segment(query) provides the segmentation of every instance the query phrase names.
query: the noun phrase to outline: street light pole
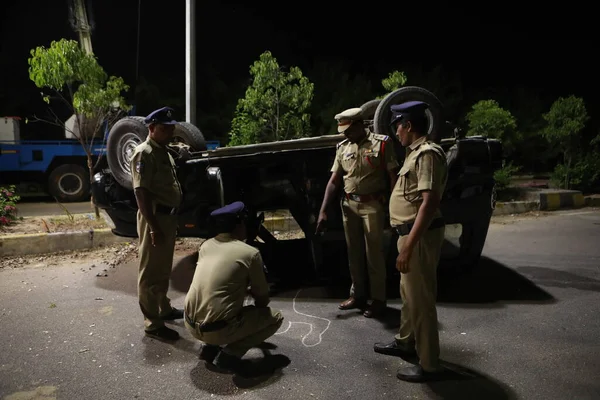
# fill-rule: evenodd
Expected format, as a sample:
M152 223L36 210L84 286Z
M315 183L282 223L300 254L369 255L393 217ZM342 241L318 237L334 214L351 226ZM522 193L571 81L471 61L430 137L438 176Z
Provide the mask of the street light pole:
M186 0L186 122L196 125L196 45L195 16L195 0Z

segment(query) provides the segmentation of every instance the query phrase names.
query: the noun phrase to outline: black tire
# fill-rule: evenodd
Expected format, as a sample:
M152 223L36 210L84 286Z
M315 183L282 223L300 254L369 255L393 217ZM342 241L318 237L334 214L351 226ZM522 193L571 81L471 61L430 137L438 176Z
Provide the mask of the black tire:
M48 178L48 190L49 194L61 202L76 202L86 200L90 194L90 177L87 169L79 165L71 164L65 164L59 166L52 171Z
M366 120L372 120L374 119L375 113L381 101L380 99L375 99L365 103L360 107L363 111L363 118Z
M174 137L173 141L183 143L188 145L191 147L190 151L202 151L207 150L207 147L205 139L199 128L194 125L190 123L184 122L179 122L175 129Z
M398 104L409 101L422 101L429 104L429 108L426 112L428 117L429 125L428 133L432 141L440 144L443 133L445 124L443 112L443 104L434 94L427 90L420 87L408 86L396 90L388 94L379 104L375 113L374 120L374 127L375 133L391 136L395 139L395 134L394 130L390 124L391 118L391 111L390 107L395 104Z
M108 165L116 181L122 186L127 189L132 190L131 172L129 162L136 146L145 141L148 135L148 130L143 121L143 117L126 117L116 122L111 129L108 136L106 153Z

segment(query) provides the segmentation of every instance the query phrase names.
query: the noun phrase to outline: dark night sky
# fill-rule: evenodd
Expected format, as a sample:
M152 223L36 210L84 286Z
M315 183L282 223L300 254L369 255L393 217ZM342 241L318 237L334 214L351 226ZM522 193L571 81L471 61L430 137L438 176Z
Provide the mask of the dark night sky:
M282 2L269 6L257 1L240 5L233 1L221 1L216 3L197 2L197 19L198 107L211 99L203 97L201 82L208 68L216 69L222 81L247 79L249 66L265 50L271 50L281 65L297 65L305 71L316 60L346 60L350 72L371 74L375 83L394 69L403 70L409 66L426 69L442 63L445 69L459 71L465 90L489 89L490 93L506 87L532 87L550 103L558 97L573 94L583 97L590 113L595 116L600 105L597 51L597 39L584 31L594 28L576 18L587 15L583 9L551 11L554 15L541 16L541 9L525 12L502 3L481 2L467 11L438 7L432 2L413 7L401 8L402 2L365 2L352 5L348 2ZM69 24L67 0L35 0L31 1L4 1L1 19L0 76L0 115L15 114L25 117L39 111L44 106L27 74L27 57L30 49L64 37L77 39ZM185 0L151 2L141 1L140 74L157 83L167 76L177 93L183 95L185 82ZM138 0L93 0L93 15L96 27L92 37L94 52L108 73L121 76L132 85L135 79Z

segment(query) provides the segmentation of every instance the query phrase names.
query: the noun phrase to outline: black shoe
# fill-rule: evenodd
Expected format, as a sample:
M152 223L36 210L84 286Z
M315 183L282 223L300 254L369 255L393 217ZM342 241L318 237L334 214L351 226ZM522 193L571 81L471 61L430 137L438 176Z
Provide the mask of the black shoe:
M377 353L394 356L401 357L413 357L417 355L414 346L405 345L398 341L394 339L395 340L387 344L381 343L376 343L374 346L374 351Z
M146 336L148 336L159 340L174 341L179 339L180 337L178 332L167 327L163 326L155 330L145 331Z
M171 320L182 319L184 315L183 310L175 308L172 308L171 312L165 316L161 317L162 320Z
M243 363L241 358L225 353L221 349L212 362L212 366L216 368L218 372L225 373L236 373L243 369Z
M203 344L201 350L199 354L199 358L209 363L212 363L219 352L220 352L221 348L220 346L207 344Z
M405 381L412 382L424 382L428 381L441 380L443 377L443 370L432 372L425 371L420 365L411 366L399 368L396 375L398 379Z

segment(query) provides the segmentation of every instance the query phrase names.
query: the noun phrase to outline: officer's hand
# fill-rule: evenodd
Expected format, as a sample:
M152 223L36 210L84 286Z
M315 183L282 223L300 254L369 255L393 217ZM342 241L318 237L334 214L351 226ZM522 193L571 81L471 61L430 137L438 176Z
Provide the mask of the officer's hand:
M410 272L410 259L412 255L412 249L405 245L403 245L396 260L396 268L400 273L406 273Z
M163 231L157 230L153 231L150 232L150 233L152 241L152 246L156 247L162 244L164 240L164 236L162 232Z
M320 212L319 217L317 222L316 231L317 234L324 231L325 230L325 226L327 222L327 214L324 212Z

